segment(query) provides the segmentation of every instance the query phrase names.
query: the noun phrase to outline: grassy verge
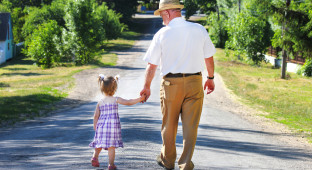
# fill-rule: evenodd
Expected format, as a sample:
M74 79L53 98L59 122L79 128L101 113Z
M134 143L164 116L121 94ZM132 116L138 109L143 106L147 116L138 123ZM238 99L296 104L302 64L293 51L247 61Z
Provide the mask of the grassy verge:
M55 109L51 104L61 100L66 97L74 85L73 75L83 70L99 67L110 66L115 65L117 61L117 55L110 52L113 51L125 50L132 47L141 34L135 31L137 30L134 25L130 30L123 32L120 39L104 42L102 47L99 50L99 54L94 61L87 65L81 66L75 66L71 63L65 63L50 69L43 70L39 67L35 66L30 58L16 58L0 66L0 125L4 123L8 124L38 116L42 114Z
M311 141L312 141L312 87L312 78L303 77L296 74L288 73L289 80L280 79L281 69L272 69L272 65L263 63L261 67L253 66L247 64L241 61L237 61L234 57L226 57L224 50L218 49L215 56L216 62L216 70L223 78L228 88L233 91L233 93L241 98L242 102L253 107L266 112L270 114L264 116L286 125L292 129L297 133L301 133Z

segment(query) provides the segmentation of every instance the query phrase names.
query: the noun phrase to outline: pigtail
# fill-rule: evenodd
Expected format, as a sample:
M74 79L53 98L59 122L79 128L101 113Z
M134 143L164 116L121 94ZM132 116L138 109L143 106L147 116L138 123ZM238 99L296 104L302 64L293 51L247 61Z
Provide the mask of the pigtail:
M114 78L117 83L119 82L120 78L119 74L118 76L117 74Z
M102 82L103 84L104 82L105 76L103 74L99 74L98 78L98 82L101 87Z

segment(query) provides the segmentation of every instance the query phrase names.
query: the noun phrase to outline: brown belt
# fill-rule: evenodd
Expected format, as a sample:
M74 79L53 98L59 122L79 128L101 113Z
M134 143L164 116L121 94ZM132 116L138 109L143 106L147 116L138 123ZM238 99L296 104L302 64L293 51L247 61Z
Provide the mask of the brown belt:
M201 72L196 72L198 73L178 73L172 74L174 73L169 73L163 77L168 78L171 77L169 78L182 77L186 77L196 75L201 75Z

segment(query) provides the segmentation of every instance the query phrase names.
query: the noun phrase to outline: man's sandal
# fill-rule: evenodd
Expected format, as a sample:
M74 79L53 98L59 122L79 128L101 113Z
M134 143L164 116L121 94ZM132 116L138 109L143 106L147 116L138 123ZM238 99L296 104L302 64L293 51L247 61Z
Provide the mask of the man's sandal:
M91 159L92 166L95 167L99 167L100 166L99 163L98 159L94 157Z

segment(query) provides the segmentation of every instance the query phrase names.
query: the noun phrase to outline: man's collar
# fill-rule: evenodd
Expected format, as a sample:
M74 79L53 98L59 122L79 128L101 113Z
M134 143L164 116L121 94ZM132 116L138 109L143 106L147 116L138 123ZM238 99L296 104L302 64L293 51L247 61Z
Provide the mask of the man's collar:
M168 26L173 26L179 23L181 23L181 21L184 22L185 20L181 17L177 17L173 19L169 22Z

